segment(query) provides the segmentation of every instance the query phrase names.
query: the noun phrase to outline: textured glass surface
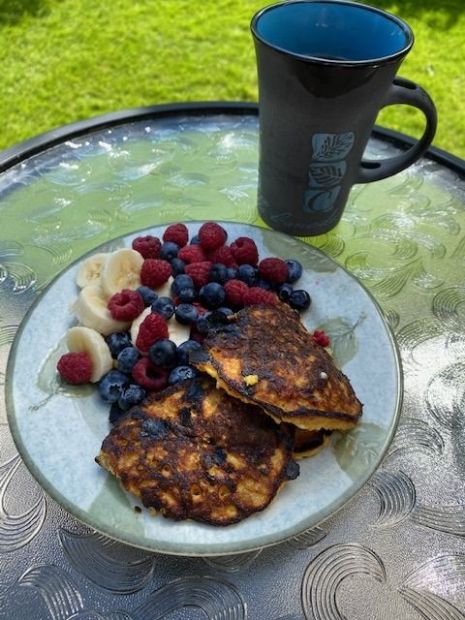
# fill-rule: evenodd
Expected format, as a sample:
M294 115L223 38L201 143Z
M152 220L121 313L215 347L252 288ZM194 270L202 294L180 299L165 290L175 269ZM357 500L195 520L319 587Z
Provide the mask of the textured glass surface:
M78 523L49 498L31 478L18 456L6 424L3 396L0 402L0 619L149 620L153 618L196 618L277 620L402 619L453 620L465 618L465 382L465 184L453 171L425 159L402 174L375 184L354 187L343 221L329 234L308 240L344 265L368 287L384 309L400 347L404 369L405 395L401 423L382 467L349 505L323 524L279 546L243 555L208 559L178 558L143 552L113 542ZM62 144L0 174L0 383L3 387L7 356L18 325L33 300L49 280L86 251L113 237L155 224L177 220L217 218L261 224L256 213L257 119L246 116L183 117L126 124ZM371 157L391 155L393 148L378 140L369 146Z

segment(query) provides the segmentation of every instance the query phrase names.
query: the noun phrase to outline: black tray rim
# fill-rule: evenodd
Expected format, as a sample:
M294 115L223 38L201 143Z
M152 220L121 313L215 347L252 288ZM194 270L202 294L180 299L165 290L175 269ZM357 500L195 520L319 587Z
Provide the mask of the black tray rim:
M258 103L246 101L196 101L161 104L125 109L100 115L61 126L21 142L0 152L0 173L54 146L77 137L101 130L132 122L180 115L209 116L220 114L259 116ZM445 166L459 175L465 178L465 160L435 146L431 146L423 157ZM407 149L417 142L415 138L394 130L375 125L372 134L375 138L386 141L403 150Z

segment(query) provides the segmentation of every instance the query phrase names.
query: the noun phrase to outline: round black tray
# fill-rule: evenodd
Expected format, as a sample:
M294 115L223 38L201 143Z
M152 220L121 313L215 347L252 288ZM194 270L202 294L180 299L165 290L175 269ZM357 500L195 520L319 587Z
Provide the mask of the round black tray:
M200 116L217 114L242 115L258 116L258 104L251 102L234 102L206 101L204 102L189 102L157 105L135 108L113 112L62 126L34 137L5 150L0 153L0 173L34 155L64 141L99 130L139 120L167 117L185 114ZM424 156L453 170L461 176L465 177L465 160L436 147L430 147ZM374 137L386 141L403 150L408 149L417 140L402 133L381 127L376 125L372 133Z

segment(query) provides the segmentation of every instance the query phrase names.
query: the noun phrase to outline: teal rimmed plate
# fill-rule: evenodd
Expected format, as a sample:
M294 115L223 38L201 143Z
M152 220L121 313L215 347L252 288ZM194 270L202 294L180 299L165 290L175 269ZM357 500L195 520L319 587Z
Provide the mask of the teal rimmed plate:
M315 526L338 510L357 493L377 468L392 439L400 412L402 393L400 358L393 337L380 309L370 294L355 278L322 252L296 239L276 232L242 224L225 223L230 239L248 235L256 241L261 257L278 256L300 260L305 270L298 286L310 291L314 303L302 317L309 329L325 329L331 337L334 358L350 380L365 409L360 424L349 433L334 436L330 446L312 458L301 461L301 475L284 486L268 508L238 524L221 528L189 521L177 522L134 510L139 503L122 490L117 481L93 462L109 429L108 408L99 398L94 387L63 388L56 380L56 363L65 348L63 342L66 330L75 323L69 308L77 293L75 277L80 261L67 268L47 287L28 312L17 333L8 362L6 383L7 415L15 443L29 470L48 494L78 519L108 536L128 544L158 552L191 556L206 556L239 553L279 543ZM127 246L140 231L97 247L92 253ZM157 226L143 231L160 237L165 227ZM196 234L199 222L188 224L191 235Z

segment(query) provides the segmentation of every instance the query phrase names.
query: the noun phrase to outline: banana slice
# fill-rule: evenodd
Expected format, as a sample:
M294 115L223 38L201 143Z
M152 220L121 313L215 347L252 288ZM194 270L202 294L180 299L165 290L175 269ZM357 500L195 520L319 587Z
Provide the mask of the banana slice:
M174 316L168 321L169 339L171 340L178 346L183 342L189 340L190 334L190 326L183 325L178 322Z
M167 282L157 289L155 289L156 294L160 297L164 296L167 297L171 297L171 285L174 279L171 275L167 281Z
M107 258L103 266L101 274L101 283L105 296L110 297L123 289L128 289L135 290L141 285L140 276L141 267L144 260L140 253L130 248L124 248L112 252Z
M83 261L76 276L76 284L81 288L91 284L95 284L99 283L103 266L110 253L98 253Z
M70 352L85 352L90 356L92 364L92 371L91 382L96 382L100 380L104 374L113 368L113 360L109 348L102 335L95 330L87 327L78 326L68 329L66 340L68 348Z
M116 331L125 331L130 327L130 322L124 322L113 319L107 307L107 301L104 295L101 287L97 284L93 284L85 287L81 290L71 309L81 325L95 330L105 336Z
M131 340L134 346L136 342L139 329L141 324L144 320L151 312L151 308L147 307L139 316L134 319L131 325L130 330L130 334Z

